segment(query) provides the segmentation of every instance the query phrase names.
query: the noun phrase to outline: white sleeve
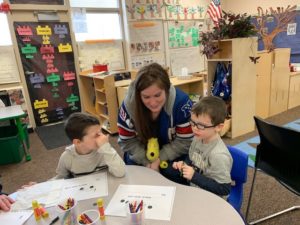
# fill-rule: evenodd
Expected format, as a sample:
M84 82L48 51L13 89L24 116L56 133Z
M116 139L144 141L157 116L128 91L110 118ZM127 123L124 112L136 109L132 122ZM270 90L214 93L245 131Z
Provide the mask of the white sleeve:
M53 178L51 179L61 179L66 178L69 174L70 168L71 167L67 165L71 165L71 156L67 151L63 152L59 160L58 165L56 169L56 173L57 175Z
M103 155L104 159L104 163L108 166L109 172L113 175L117 177L123 177L125 174L125 163L113 147L108 143L102 145L98 151L99 153Z

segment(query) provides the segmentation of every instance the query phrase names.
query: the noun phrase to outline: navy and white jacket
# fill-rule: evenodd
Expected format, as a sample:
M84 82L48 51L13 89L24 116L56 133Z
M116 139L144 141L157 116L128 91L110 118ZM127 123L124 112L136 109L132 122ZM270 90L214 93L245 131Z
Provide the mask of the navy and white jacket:
M187 154L193 137L192 129L189 122L190 118L190 111L192 106L192 102L189 98L188 95L171 85L168 98L158 118L159 128L159 132L157 136L161 147L160 152L160 161L169 160L173 160L183 155ZM122 150L129 153L130 159L136 162L137 164L146 165L151 162L146 157L146 152L145 147L139 140L134 126L134 122L135 88L134 89L135 82L132 82L130 86L127 94L119 110L118 121L118 125L119 137L118 142Z

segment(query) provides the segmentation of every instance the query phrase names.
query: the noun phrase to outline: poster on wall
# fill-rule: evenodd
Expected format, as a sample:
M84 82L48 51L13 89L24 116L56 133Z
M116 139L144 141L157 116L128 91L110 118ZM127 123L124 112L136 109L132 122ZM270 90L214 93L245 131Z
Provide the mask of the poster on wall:
M64 5L64 0L10 0L10 3L13 4L35 4L52 5Z
M17 65L15 54L13 48L13 46L0 46L0 84L21 82L20 81L19 72Z
M200 53L200 51L198 47L193 47L189 48L185 48L171 49L170 52L170 58L171 70L172 74L176 76L181 74L182 68L185 67L188 69L189 74L202 71L205 70L205 59L204 55Z
M199 46L199 32L202 30L203 26L203 22L197 21L169 21L168 24L168 36L169 48L188 47L195 47Z
M79 92L76 76L76 72L74 62L73 48L71 42L70 30L68 23L62 22L14 22L14 27L23 68L35 121L37 126L41 126L47 124L60 121L64 119L74 112L81 111Z
M130 36L130 51L131 55L151 54L154 53L163 52L164 48L163 27L162 21L145 21L141 22L132 22L129 24Z
M93 67L96 61L101 64L108 64L109 71L118 70L125 70L125 63L123 51L123 47L122 40L105 40L101 42L101 41L95 43L77 42L79 59L79 65L81 70L87 70Z

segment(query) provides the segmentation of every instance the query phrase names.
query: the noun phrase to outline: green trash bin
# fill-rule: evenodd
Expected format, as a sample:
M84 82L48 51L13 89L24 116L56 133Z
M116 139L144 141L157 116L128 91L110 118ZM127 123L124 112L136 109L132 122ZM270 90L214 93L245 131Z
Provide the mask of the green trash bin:
M17 127L13 125L9 126L0 127L0 163L1 165L5 164L16 163L21 162L24 156L24 151L22 143L20 140L18 133ZM25 132L26 143L28 148L29 148L29 141L27 129L27 125L23 123L23 128Z

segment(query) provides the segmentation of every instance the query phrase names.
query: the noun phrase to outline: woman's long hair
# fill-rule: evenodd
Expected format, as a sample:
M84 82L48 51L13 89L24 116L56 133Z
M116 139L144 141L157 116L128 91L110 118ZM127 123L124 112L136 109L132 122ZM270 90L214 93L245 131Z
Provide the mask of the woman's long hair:
M135 116L134 121L137 133L142 143L146 145L149 138L153 137L153 132L151 128L151 123L154 123L151 115L151 111L146 107L142 101L141 96L141 92L152 85L155 84L166 92L166 97L168 100L170 85L170 80L168 74L164 68L160 65L156 63L152 63L140 69L137 75L135 89L135 106L134 108L135 112Z

